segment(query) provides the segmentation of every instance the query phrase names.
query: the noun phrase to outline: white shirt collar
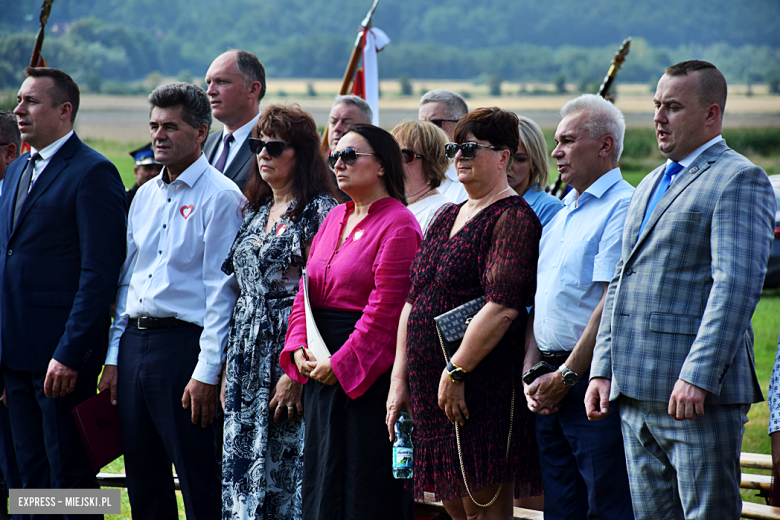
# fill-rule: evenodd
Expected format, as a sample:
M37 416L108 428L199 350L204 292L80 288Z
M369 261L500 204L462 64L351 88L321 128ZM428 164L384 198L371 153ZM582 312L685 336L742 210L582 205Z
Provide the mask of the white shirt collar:
M64 136L54 142L43 149L39 151L32 147L31 148L31 156L37 153L41 156L41 159L45 161L49 159L59 151L59 150L65 143L75 132L72 130Z
M721 134L707 142L702 145L695 150L689 155L682 160L677 162L685 168L689 167L697 157L707 149L719 142L724 140ZM670 159L667 160L667 165L673 161Z
M252 130L257 123L260 117L260 112L254 118L233 133L234 142L238 144L242 144L249 136ZM223 129L222 139L224 140L225 133L225 129Z
M204 154L202 152L200 157L183 171L170 185L180 181L182 182L191 188L206 169L210 166ZM162 187L166 185L165 181L162 180L166 173L165 166L156 180L158 187Z

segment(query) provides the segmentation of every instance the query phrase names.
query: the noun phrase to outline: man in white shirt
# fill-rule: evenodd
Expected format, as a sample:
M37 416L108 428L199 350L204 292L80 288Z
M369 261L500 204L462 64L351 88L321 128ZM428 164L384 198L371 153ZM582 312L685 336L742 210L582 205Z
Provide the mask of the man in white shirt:
M561 110L562 119L555 134L556 147L551 153L564 180L573 190L563 199L563 207L544 228L540 243L535 304L529 319L524 370L528 370L542 360L550 371L531 382L524 380L529 410L536 412L536 432L545 494L544 517L551 520L598 518L619 520L633 518L619 416L615 414L607 421L592 423L588 421L584 401L591 359L608 284L620 256L623 230L627 210L634 188L624 180L617 165L622 150L625 125L623 114L615 106L598 96L586 94L568 102Z
M447 134L449 141L453 141L455 125L462 117L468 113L468 107L464 99L456 93L448 90L438 89L427 92L420 100L418 116L419 120L431 122L440 128ZM453 162L446 173L445 178L437 189L451 201L457 204L468 199L468 193L459 181Z
M212 423L218 404L218 383L232 310L239 292L234 277L220 270L241 222L241 207L245 200L235 184L212 167L201 152L201 145L208 135L211 116L208 97L201 88L184 82L159 87L149 96L151 136L156 160L165 165L161 176L140 187L128 216L127 256L121 271L114 323L111 328L105 369L98 388L111 391L111 400L119 406L131 508L135 518L158 518L166 515L177 516L171 468L173 462L180 481L187 518L221 518L221 476L214 447L216 433Z
M224 128L211 134L206 141L204 147L205 156L211 165L235 182L242 191L251 176L254 156L249 149L248 139L260 115L259 105L266 91L266 78L264 68L258 57L249 52L235 49L226 52L216 58L207 71L205 79L213 117L224 124Z

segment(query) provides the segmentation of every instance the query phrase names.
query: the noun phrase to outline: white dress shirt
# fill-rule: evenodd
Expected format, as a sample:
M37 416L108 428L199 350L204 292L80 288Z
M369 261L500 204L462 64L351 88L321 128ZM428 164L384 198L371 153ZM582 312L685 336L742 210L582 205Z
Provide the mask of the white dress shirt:
M28 192L49 163L51 159L74 133L74 131L72 130L64 136L43 149L39 151L31 147L30 156L31 158L37 152L41 157L35 164Z
M604 174L577 198L577 192L573 189L563 200L563 208L544 226L540 243L534 313L534 334L540 351L548 353L561 353L570 351L575 347L603 294L604 284L612 279L621 254L623 229L628 207L634 188L623 179L620 169L616 168Z
M246 124L237 130L232 134L234 141L231 143L228 155L223 170L226 171L246 139L250 136L252 130L257 123L261 115L259 112L255 117ZM223 128L222 135L214 155L215 162L221 155L224 145L225 129Z
M158 318L172 317L204 327L200 340L200 354L192 378L207 384L218 384L232 310L238 295L238 287L233 275L228 276L221 270L242 221L241 207L245 199L235 184L210 165L202 153L200 157L172 183L166 184L162 179L167 176L164 168L162 175L146 183L138 190L128 216L127 239L127 257L121 269L115 317L111 330L106 365L117 365L120 339L126 328L128 318L147 316Z

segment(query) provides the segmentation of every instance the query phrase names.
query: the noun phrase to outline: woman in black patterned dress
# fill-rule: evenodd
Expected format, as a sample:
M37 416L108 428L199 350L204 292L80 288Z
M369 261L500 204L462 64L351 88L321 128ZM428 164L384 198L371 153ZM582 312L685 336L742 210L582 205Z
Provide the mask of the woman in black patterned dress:
M319 138L313 118L297 106L271 106L266 108L252 132L250 147L257 156L255 172L245 189L248 202L244 210L245 219L223 268L227 273L235 273L241 292L234 309L231 323L222 396L225 409L222 495L224 519L300 519L304 424L300 385L284 374L278 362L286 334L290 312L311 242L328 212L337 205L330 173L319 149Z
M508 186L506 173L519 142L518 119L514 114L495 108L482 108L468 114L455 127L456 144L447 144L448 156L454 158L459 177L470 197L462 205L446 204L432 222L412 267L412 287L400 320L396 358L387 405L387 424L390 434L401 410L411 408L414 420L414 499L421 500L425 491L434 492L454 519L478 518L512 518L512 496L519 498L542 494L532 415L526 410L520 376L524 351L524 328L505 334L514 319L525 325L526 307L533 301L541 226L532 209ZM461 345L448 364L434 328L434 317L485 294L488 301L471 322ZM453 423L457 420L460 428L460 448ZM511 413L512 435L507 457Z

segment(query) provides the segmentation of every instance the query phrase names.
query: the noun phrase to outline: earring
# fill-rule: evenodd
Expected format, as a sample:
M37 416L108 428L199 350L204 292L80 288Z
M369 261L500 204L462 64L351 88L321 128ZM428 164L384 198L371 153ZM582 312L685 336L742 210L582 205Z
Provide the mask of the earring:
M384 174L383 170L379 170L378 173L379 176L383 176Z
M426 181L427 186L428 185L432 184L431 183L430 180Z

